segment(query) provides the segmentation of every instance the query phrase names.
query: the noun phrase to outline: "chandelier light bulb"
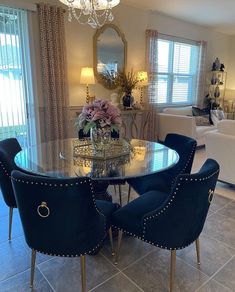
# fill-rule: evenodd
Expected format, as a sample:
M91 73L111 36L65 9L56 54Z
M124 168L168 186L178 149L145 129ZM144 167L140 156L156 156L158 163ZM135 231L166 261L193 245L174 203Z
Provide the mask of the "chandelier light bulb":
M69 14L68 19L71 22L73 18L77 20L80 24L87 24L91 26L93 28L101 27L102 26L107 22L112 22L114 18L112 11L112 8L116 6L120 3L120 0L58 0L62 3L68 6L68 10Z

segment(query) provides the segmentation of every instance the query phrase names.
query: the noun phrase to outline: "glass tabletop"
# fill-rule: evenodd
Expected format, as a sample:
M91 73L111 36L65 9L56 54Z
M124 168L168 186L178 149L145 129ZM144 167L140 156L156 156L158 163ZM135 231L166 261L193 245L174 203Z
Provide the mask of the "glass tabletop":
M78 139L67 139L65 140L58 140L33 146L25 149L18 153L15 159L16 165L23 170L31 171L37 174L60 178L88 176L98 180L106 180L125 179L142 176L159 172L167 169L175 165L179 159L177 152L159 143L142 140L133 139L129 141L131 149L128 154L126 153L117 157L105 159L97 159L93 157L88 158L83 156L75 155L74 148L74 144Z

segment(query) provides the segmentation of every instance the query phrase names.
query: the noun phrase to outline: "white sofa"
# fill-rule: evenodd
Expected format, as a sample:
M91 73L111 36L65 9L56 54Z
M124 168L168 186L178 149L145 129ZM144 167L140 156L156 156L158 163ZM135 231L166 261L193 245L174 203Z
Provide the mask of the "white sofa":
M208 133L206 137L206 149L207 157L215 159L220 165L220 169L219 180L235 185L235 120L223 120L217 123L217 130L212 132Z
M197 146L205 145L205 136L208 132L217 129L213 126L196 126L195 117L192 116L192 106L186 106L188 107L174 108L165 108L162 113L158 113L158 139L163 142L165 138L168 133L176 133L180 134L194 138L197 142Z

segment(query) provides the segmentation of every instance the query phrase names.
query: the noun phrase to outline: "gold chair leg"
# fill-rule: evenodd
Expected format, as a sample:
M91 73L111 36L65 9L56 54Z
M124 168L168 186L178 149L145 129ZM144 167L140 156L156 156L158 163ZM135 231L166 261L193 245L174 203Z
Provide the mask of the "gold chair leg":
M176 263L176 250L172 250L171 253L171 259L170 274L170 292L174 291L173 290L174 284L175 273Z
M196 246L197 260L197 264L200 265L200 246L199 237L195 242Z
M130 201L131 187L129 184L128 195L127 203L131 202Z
M115 253L114 251L113 238L112 232L112 228L110 226L109 231L109 237L111 248L111 253L113 257Z
M122 206L122 191L120 183L118 186L119 188L119 194L120 206Z
M30 284L30 288L33 288L34 280L35 269L36 257L36 252L33 248L32 250L31 257L31 271Z
M10 242L11 240L12 227L13 215L13 209L15 208L11 207L9 209L9 231L8 238Z
M117 192L116 188L116 185L113 185L115 194L115 196Z
M86 260L85 256L81 256L80 258L81 272L81 276L82 288L82 292L86 292Z
M118 235L118 240L116 252L115 263L117 266L119 257L121 243L122 239L123 232L119 230Z

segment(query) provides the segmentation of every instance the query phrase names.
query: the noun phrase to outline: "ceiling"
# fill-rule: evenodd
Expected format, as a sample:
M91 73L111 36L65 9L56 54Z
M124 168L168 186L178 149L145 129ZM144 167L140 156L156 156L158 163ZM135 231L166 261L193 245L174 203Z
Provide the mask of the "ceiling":
M235 35L235 0L169 0L121 0L122 3L138 8L149 10L157 11L173 17L193 23L213 28L218 31L227 34L231 35Z

